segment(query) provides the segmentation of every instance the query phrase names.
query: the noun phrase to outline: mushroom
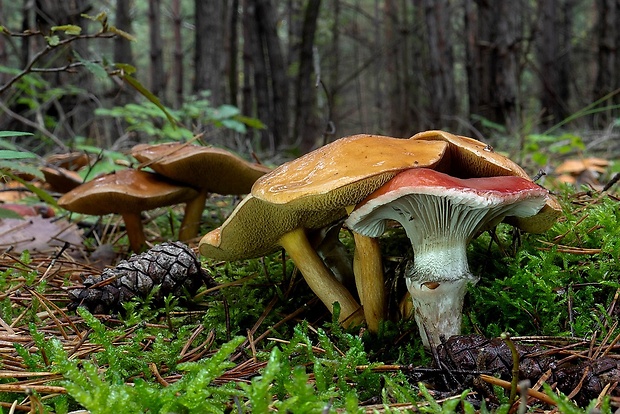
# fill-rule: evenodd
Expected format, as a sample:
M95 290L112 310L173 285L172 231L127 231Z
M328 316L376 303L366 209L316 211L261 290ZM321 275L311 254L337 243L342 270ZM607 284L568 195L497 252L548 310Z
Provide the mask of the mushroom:
M121 214L124 221L131 248L134 252L139 252L147 246L140 212L152 209L186 202L193 199L197 196L197 190L173 182L156 174L142 171L127 169L96 178L77 187L63 195L58 201L58 205L70 211L90 215Z
M43 166L40 169L44 176L46 182L52 190L63 194L75 188L83 183L83 179L78 173L61 167Z
M361 234L370 237L378 237L385 231L388 220L395 220L401 224L411 242L414 254L413 265L406 269L406 284L415 308L415 317L425 346L434 346L440 343L440 338L460 334L462 306L467 285L477 283L478 277L470 274L466 253L466 245L485 226L498 223L505 216L527 217L535 215L546 203L548 191L523 177L507 176L461 179L424 167L401 172L358 204L345 222L348 227Z
M418 133L410 138L415 140L436 141L443 141L448 143L449 147L441 161L435 169L455 177L464 178L502 176L516 176L531 180L526 172L517 164L506 156L495 152L493 147L489 145L469 137L459 136L440 130L431 130ZM509 217L506 221L525 232L534 233L541 233L549 229L555 222L562 212L562 208L558 201L553 195L549 195L544 206L534 217Z
M306 234L306 229L320 229L346 216L346 208L354 205L402 170L418 166L435 166L444 154L446 144L439 142L426 142L370 135L357 135L342 138L283 165L258 179L254 185L251 192L220 227L205 235L199 244L201 255L221 260L236 260L255 257L271 253L279 247L283 247L297 266L313 291L331 311L334 302L340 302L340 321L349 323L361 321L357 315L359 305L348 290L338 281L312 248ZM383 296L382 280L379 295ZM378 275L367 275L367 277L376 279Z
M158 173L179 182L199 189L199 196L188 203L179 233L179 240L188 240L194 238L198 234L202 213L209 193L213 193L237 195L249 193L257 178L272 170L264 165L251 163L224 149L178 143L167 143L158 145L142 144L133 147L132 154L144 167L148 166Z

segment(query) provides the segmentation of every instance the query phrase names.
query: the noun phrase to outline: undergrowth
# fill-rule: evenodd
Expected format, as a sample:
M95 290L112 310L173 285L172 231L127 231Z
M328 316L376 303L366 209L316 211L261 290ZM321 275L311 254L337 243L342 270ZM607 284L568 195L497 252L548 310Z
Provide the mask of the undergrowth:
M28 313L18 312L6 295L0 301L3 322L27 324L35 346L13 345L27 371L57 373L61 378L48 383L66 388L67 395L37 396L41 412L67 413L83 407L93 413L258 413L275 412L308 413L363 413L370 408L389 414L406 410L424 412L507 413L510 407L503 390L495 390L500 404L491 408L475 403L468 390L459 390L446 400L404 369L381 370L387 364L406 366L428 366L432 360L421 344L415 323L409 320L386 321L375 335L358 328L344 331L315 299L292 264L278 253L264 258L234 263L204 262L205 269L225 288L198 297L186 308L170 297L162 309L154 309L148 300L127 302L124 313L107 318L96 317L79 309L79 330L87 347L71 346L41 327L42 303L34 300ZM490 338L501 334L571 336L586 338L607 333L614 324L606 310L618 288L620 245L620 213L617 200L605 196L592 202L567 194L563 199L565 217L544 235L515 235L509 227L499 226L494 235L485 234L474 240L469 249L471 270L482 277L477 286L470 288L465 308L466 320L465 333L480 332ZM11 291L19 283L44 293L46 286L30 264L31 258L25 253L17 266L0 269L0 290ZM387 260L388 278L398 274L399 263L409 254L396 242ZM564 413L584 413L595 406L578 408L569 400L546 389ZM23 398L19 393L0 393L0 400L9 403ZM607 399L599 406L602 413L612 413ZM0 377L0 385L14 383L17 379ZM200 358L192 358L192 350L202 349ZM283 319L297 311L299 316L282 323Z

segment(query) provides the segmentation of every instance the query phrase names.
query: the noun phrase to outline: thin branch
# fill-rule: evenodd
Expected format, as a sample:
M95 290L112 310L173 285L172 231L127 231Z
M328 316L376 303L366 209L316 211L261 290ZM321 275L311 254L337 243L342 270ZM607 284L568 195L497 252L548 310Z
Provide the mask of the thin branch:
M10 109L0 100L0 108L13 118L37 130L50 139L64 150L67 151L68 147L59 138L39 124L28 119L16 113Z

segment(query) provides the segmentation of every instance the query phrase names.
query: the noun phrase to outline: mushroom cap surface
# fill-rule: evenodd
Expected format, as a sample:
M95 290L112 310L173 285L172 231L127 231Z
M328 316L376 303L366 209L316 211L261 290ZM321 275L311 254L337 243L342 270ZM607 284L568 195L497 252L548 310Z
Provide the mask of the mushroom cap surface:
M185 202L197 196L198 192L191 188L170 181L156 174L137 170L127 169L99 177L85 183L64 194L58 201L59 206L73 212L92 215L135 213L169 205Z
M403 169L421 166L434 166L441 159L447 145L439 142L414 142L410 140L370 135L358 135L340 139L281 166L260 178L255 184L250 195L243 200L220 227L206 234L200 242L201 255L221 260L235 260L262 256L278 249L280 237L298 228L315 229L321 228L345 216L347 207L356 204Z
M210 192L222 194L248 194L257 178L272 170L260 164L251 163L228 151L220 148L192 145L179 143L156 144L158 145L142 144L134 146L131 153L140 162L162 175L197 188L205 189Z
M434 168L444 156L448 145L443 142L428 142L366 134L360 134L339 139L278 167L257 180L252 189L252 194L257 198L276 204L285 204L302 200L303 204L321 206L341 206L350 204L357 197L350 197L350 191L356 191L359 195L364 194L357 202L401 171L410 168L426 167ZM346 189L343 194L339 189Z
M450 208L440 202L433 200L445 200L452 205L462 205L474 210L495 210L492 214L480 215L480 221L471 225L472 234L468 234L465 238L472 238L474 230L478 230L486 223L504 215L523 217L533 216L544 206L548 195L547 190L524 178L513 176L502 176L462 179L429 169L423 168L406 170L400 173L361 202L357 206L346 221L348 227L361 234L371 237L378 237L386 230L387 219L393 218L406 221L416 221L433 220L440 222L442 216L449 212ZM469 218L463 216L451 224L456 228L466 225ZM449 218L443 225L428 224L427 228L440 227L445 231ZM409 197L419 199L415 201L404 201Z
M440 130L429 130L417 134L410 138L416 140L435 141L437 140L449 143L449 150L437 169L438 170L460 178L466 178L496 176L517 176L529 179L529 175L517 164L504 155L494 152L493 148L484 143L469 137L459 136Z
M480 141L467 137L459 136L440 130L431 130L418 133L410 138L417 140L443 141L449 143L450 148L446 151L446 155L435 169L460 178L486 177L497 176L516 176L531 180L528 174L517 164L504 155L494 152L493 148ZM536 215L528 217L510 217L506 220L512 225L526 232L533 233L542 233L549 229L562 213L561 205L553 195L548 195L546 204Z

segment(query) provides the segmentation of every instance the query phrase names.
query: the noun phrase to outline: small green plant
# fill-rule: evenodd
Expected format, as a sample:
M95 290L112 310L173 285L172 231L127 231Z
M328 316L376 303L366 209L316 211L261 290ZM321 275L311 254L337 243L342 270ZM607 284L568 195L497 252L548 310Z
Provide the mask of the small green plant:
M162 112L160 108L151 102L131 103L121 107L108 108L100 108L95 111L96 115L122 119L127 125L127 130L137 132L148 136L150 140L190 140L195 134L191 128L195 125L210 125L220 128L226 128L241 133L247 133L247 127L258 128L265 128L258 120L241 115L239 109L230 105L224 105L214 108L208 100L206 94L188 97L181 108L175 110L166 108L166 113ZM178 123L168 122L171 115Z

